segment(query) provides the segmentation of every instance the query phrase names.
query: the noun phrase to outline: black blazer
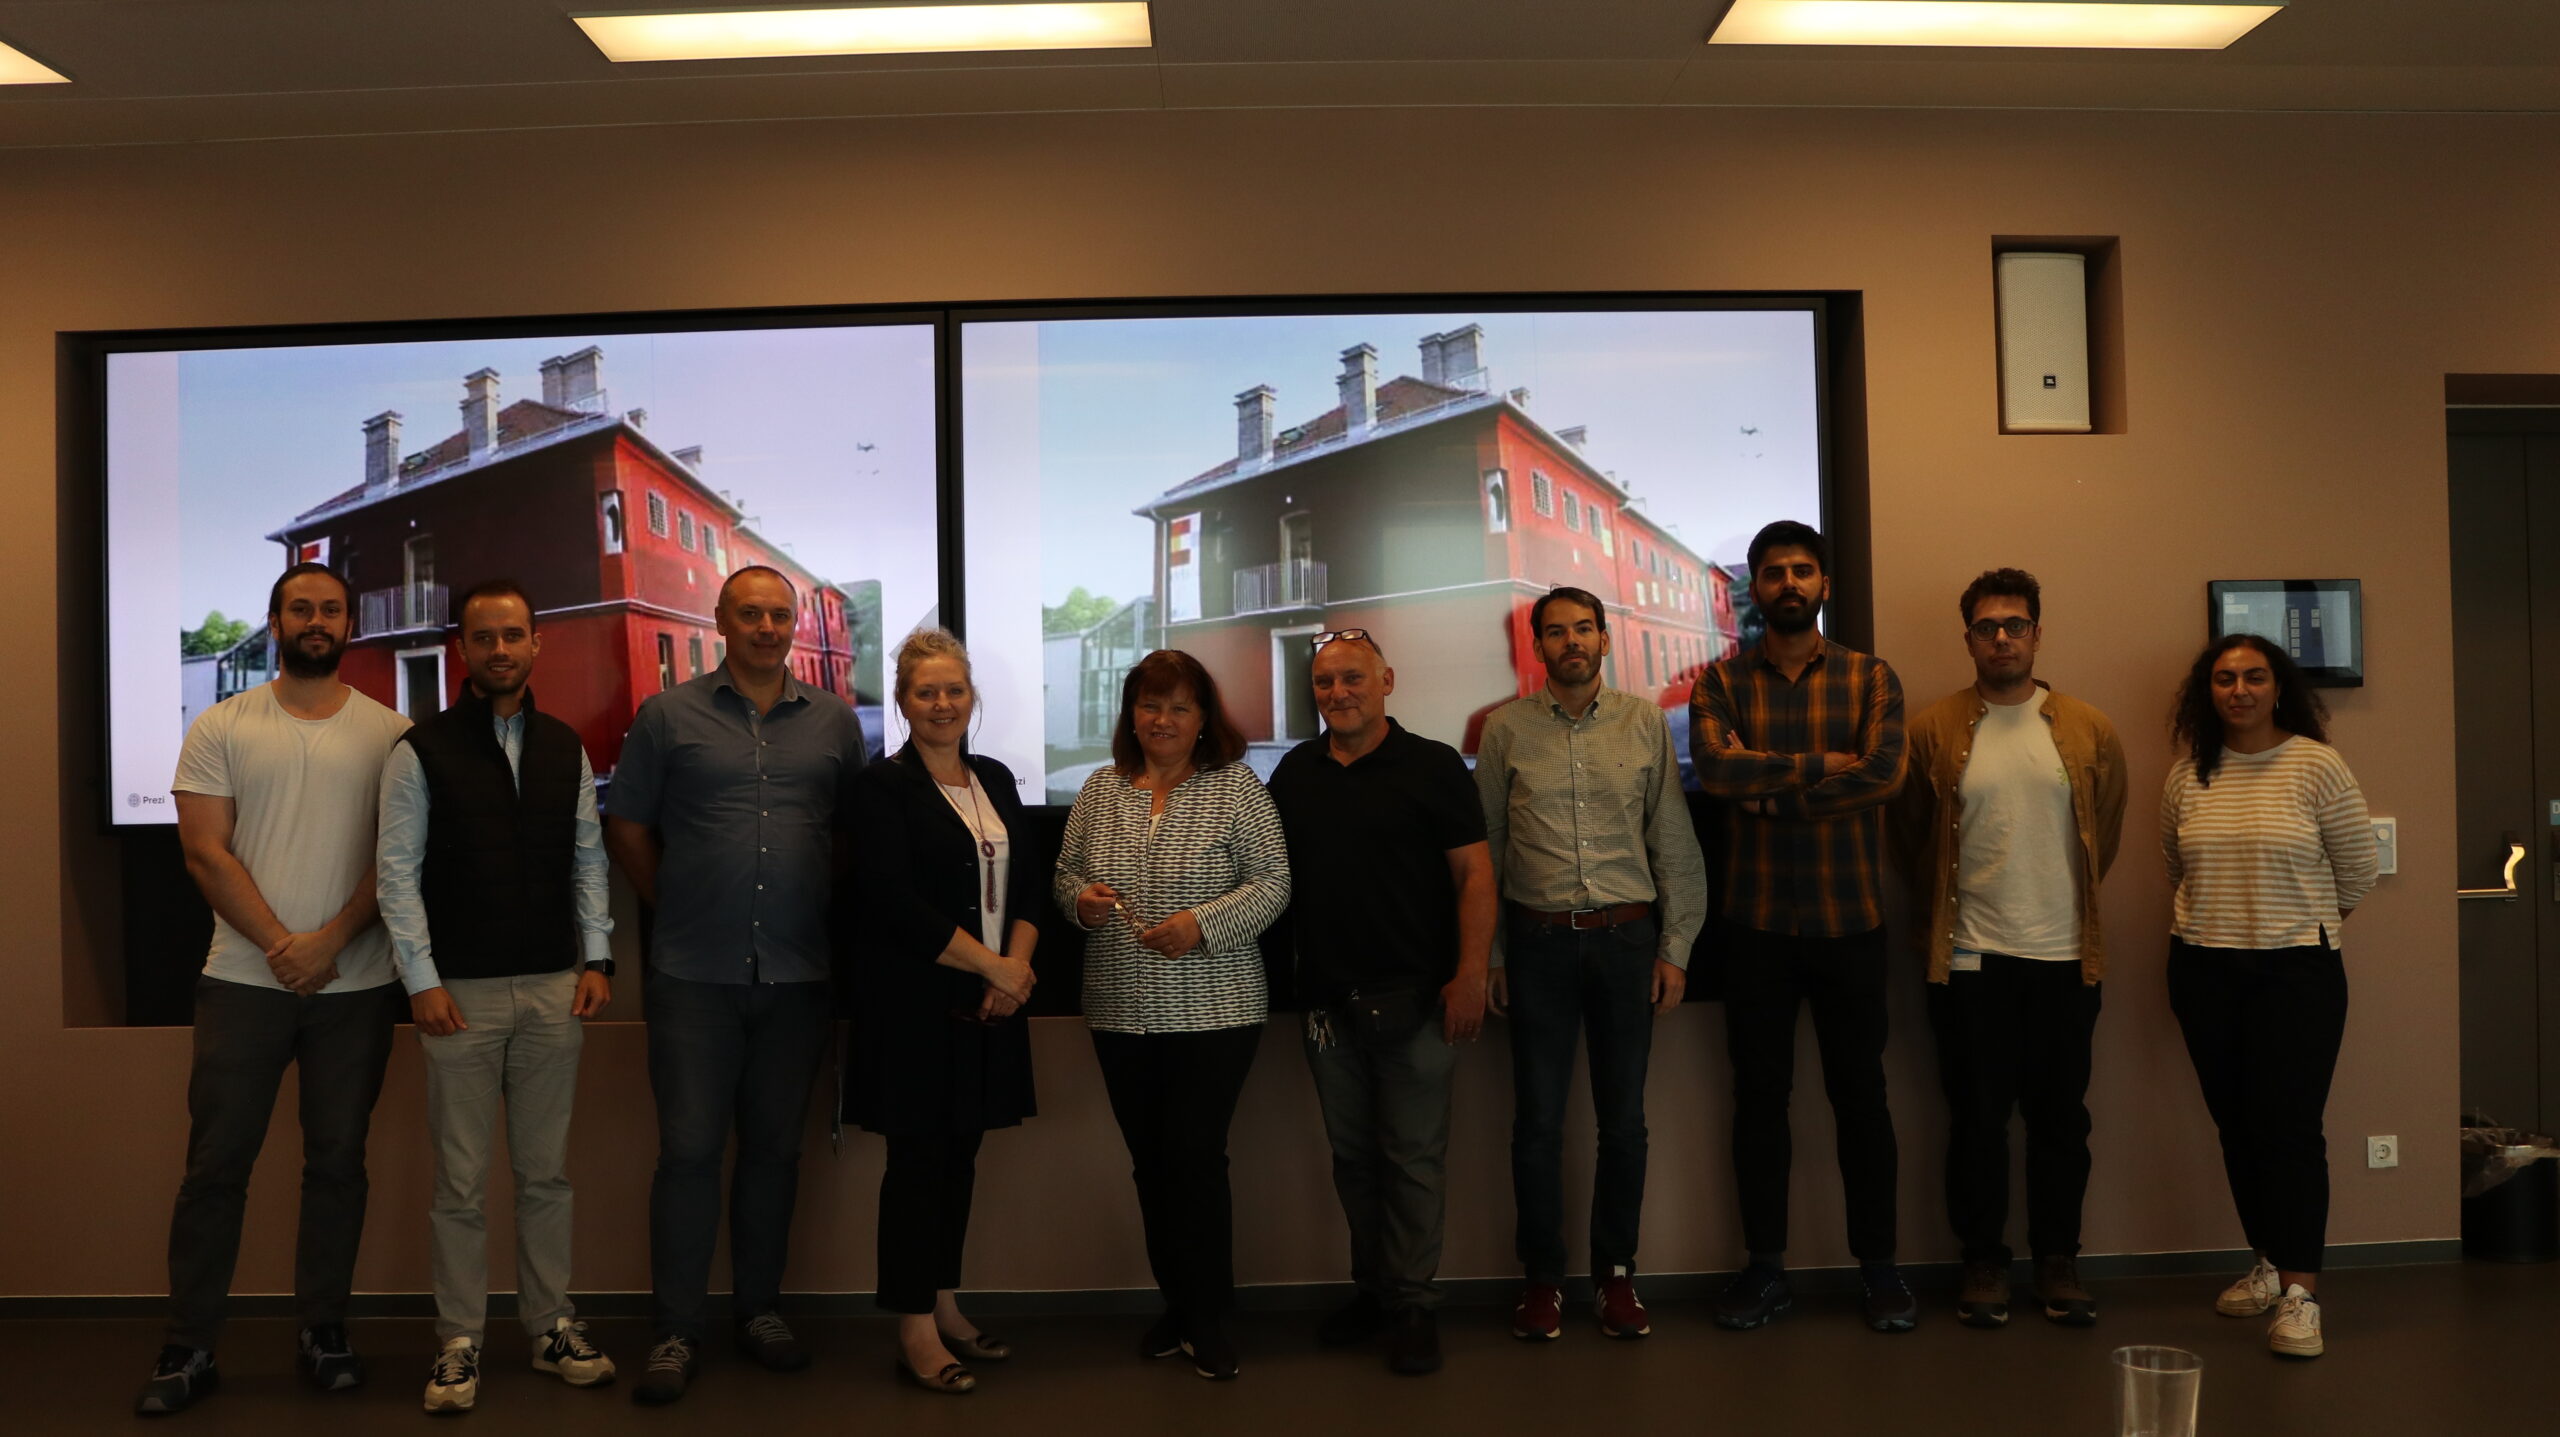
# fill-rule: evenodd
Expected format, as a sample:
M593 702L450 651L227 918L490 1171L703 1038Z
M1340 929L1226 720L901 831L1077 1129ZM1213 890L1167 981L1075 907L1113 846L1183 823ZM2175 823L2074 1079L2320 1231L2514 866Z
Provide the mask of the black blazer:
M897 1136L973 1132L1015 1125L1035 1112L1027 1023L1019 1016L989 1026L951 1016L954 1010L974 1011L984 991L983 979L936 963L957 928L976 935L981 927L983 890L977 844L910 744L888 761L866 765L853 780L849 820L854 858L844 914L853 1023L841 1117L868 1130ZM972 755L967 759L1008 835L1012 860L1007 891L1007 921L1039 922L1050 882L1047 870L1026 862L1026 822L1010 770L993 759Z

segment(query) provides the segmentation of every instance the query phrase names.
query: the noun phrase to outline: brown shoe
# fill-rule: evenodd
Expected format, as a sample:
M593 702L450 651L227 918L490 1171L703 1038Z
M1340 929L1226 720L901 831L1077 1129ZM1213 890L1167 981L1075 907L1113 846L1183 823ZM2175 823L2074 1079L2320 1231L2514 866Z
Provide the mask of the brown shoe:
M1964 1264L1962 1286L1957 1306L1958 1320L1965 1325L1979 1328L1994 1329L2004 1326L2009 1316L2008 1304L2010 1288L2009 1271L2000 1264L1970 1261Z
M2096 1323L2096 1305L2093 1297L2082 1285L2077 1275L2075 1258L2063 1254L2038 1258L2036 1269L2036 1290L2048 1320L2063 1325L2090 1327Z

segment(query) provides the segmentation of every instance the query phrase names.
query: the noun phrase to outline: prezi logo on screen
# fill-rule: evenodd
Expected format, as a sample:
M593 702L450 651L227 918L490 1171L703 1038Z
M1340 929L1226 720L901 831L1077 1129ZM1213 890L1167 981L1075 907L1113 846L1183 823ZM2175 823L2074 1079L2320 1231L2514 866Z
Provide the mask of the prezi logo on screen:
M137 808L146 805L165 805L170 801L168 795L145 795L129 791L127 798L128 807Z

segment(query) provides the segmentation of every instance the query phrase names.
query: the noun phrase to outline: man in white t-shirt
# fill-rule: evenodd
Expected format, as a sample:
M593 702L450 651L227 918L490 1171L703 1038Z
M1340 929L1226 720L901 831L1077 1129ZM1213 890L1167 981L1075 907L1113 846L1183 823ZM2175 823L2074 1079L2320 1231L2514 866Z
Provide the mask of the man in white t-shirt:
M1979 575L1960 599L1976 681L1909 719L1906 780L1891 809L1896 846L1906 863L1929 964L1929 1009L1950 1116L1946 1198L1965 1264L1958 1320L1993 1329L2007 1321L2012 1253L2005 1240L2010 1185L2008 1131L2013 1108L2025 1116L2029 1239L2038 1297L2048 1320L2068 1325L2093 1324L2097 1308L2076 1273L2082 1201L2090 1172L2086 1094L2104 963L2097 892L2118 848L2126 791L2123 753L2112 725L2101 712L2034 679L2041 634L2041 591L2031 574L2005 567Z
M186 865L215 913L214 935L196 991L188 1153L168 1241L173 1313L159 1362L136 1400L141 1413L176 1412L215 1385L214 1353L238 1251L246 1192L287 1065L298 1065L303 1168L295 1279L301 1370L322 1391L359 1386L364 1368L346 1340L345 1316L367 1197L365 1145L396 1022L407 1015L385 932L377 922L374 858L380 772L408 720L336 679L351 625L349 587L324 565L296 564L272 589L268 616L283 668L277 680L215 705L190 726L173 784Z

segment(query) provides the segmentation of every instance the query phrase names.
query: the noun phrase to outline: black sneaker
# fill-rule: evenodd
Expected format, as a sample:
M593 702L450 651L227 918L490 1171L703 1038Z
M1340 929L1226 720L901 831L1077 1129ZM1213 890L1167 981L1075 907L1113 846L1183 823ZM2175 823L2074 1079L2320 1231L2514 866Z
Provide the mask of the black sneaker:
M302 1328L299 1335L297 1360L308 1382L315 1388L325 1391L349 1390L361 1385L365 1379L364 1362L354 1351L343 1324L326 1323Z
M1182 1352L1184 1320L1179 1312L1168 1309L1143 1333L1139 1346L1139 1356L1148 1359L1160 1359L1174 1356Z
M1214 1319L1192 1322L1180 1350L1190 1358L1198 1375L1208 1380L1233 1380L1239 1375L1240 1369L1236 1351L1224 1332L1222 1323Z
M755 1315L738 1326L737 1345L740 1352L771 1371L790 1372L807 1368L811 1361L809 1353L778 1314L766 1312Z
M684 1396L695 1373L697 1360L694 1341L685 1336L668 1336L660 1339L651 1349L643 1373L632 1389L634 1400L640 1404L658 1406L672 1404Z
M1442 1365L1436 1314L1429 1309L1405 1308L1393 1314L1389 1326L1387 1365L1391 1371L1400 1375L1425 1375L1438 1371Z
M1389 1315L1374 1294L1362 1292L1349 1304L1324 1318L1318 1329L1319 1342L1326 1346L1347 1346L1370 1341L1388 1327Z
M1865 1290L1864 1308L1866 1323L1877 1332L1906 1332L1915 1329L1918 1313L1916 1298L1897 1266L1889 1262L1862 1264L1861 1275Z
M1733 1330L1749 1330L1764 1326L1792 1310L1792 1295L1782 1268L1753 1264L1738 1273L1715 1298L1714 1317L1717 1325Z
M139 1415L164 1415L182 1411L197 1398L214 1390L219 1382L212 1351L173 1344L163 1346L151 1376L137 1395L135 1410Z

